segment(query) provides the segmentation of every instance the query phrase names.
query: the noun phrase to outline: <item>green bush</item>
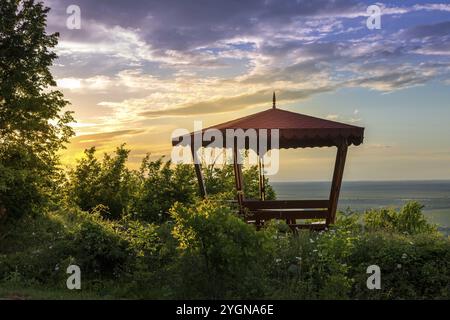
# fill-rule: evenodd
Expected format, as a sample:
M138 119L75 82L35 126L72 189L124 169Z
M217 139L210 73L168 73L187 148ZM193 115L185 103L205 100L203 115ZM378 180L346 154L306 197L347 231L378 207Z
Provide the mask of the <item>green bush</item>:
M85 157L78 161L77 167L70 171L70 183L68 186L68 198L70 202L73 202L85 211L90 211L100 204L107 209L103 211L107 217L116 219L120 218L123 214L128 212L136 183L135 177L132 172L126 166L129 151L122 145L116 149L114 157L106 153L101 163L95 157L95 147L85 150Z
M161 158L157 160L150 160L150 155L144 156L139 170L130 170L125 166L129 152L122 144L116 151L114 156L105 154L103 160L99 161L95 156L95 148L87 149L83 158L79 160L75 168L70 171L67 196L69 202L73 203L85 211L90 211L99 205L105 206L103 213L105 217L117 219L130 214L135 219L150 222L161 223L170 219L169 210L176 202L188 205L194 203L199 197L197 180L193 166L182 164L172 165L171 161L165 161ZM233 166L225 165L221 167L209 166L204 170L206 187L209 196L217 200L232 200L236 198ZM259 198L259 177L257 168L253 166L243 171L245 192L246 198L253 199ZM275 192L266 179L266 199L275 199Z
M16 282L20 280L26 285L38 283L49 283L53 284L64 278L64 273L69 261L70 253L72 251L71 242L68 237L65 225L59 218L53 214L41 214L34 216L25 215L19 219L9 221L4 225L0 231L1 236L0 247L0 280L6 281L14 279Z
M3 227L9 231L3 237L0 247L0 281L20 275L29 281L44 284L51 284L58 283L63 286L67 277L65 271L68 265L75 264L80 266L84 280L106 281L110 279L123 279L131 274L145 271L148 275L160 266L159 262L164 255L161 248L162 244L158 236L159 226L137 221L111 221L103 218L99 212L100 207L90 213L73 210L63 211L47 215L41 215L34 217L25 217L15 222L10 222Z
M371 233L362 235L349 258L350 272L355 281L352 292L352 298L375 299L448 299L450 295L450 244L448 240L439 235L424 234L409 236L380 232L382 233ZM367 267L374 264L381 268L381 290L368 290L366 286L367 275L365 273Z
M364 223L367 228L373 230L384 230L392 232L396 232L410 234L414 234L436 232L436 227L428 223L422 212L423 206L417 202L409 202L398 211L393 209L385 208L376 210L374 209L367 211L364 215Z
M266 261L271 251L267 233L263 232L257 232L254 227L247 224L227 207L208 201L204 201L188 208L177 203L170 212L175 222L173 234L178 241L179 259L177 266L176 296L182 298L253 298L262 296L264 289L264 279Z
M198 188L193 166L187 165L180 165L172 166L170 161L164 163L162 158L155 161L151 161L148 154L143 160L140 169L137 173L138 188L135 196L133 200L132 211L134 217L143 220L153 222L161 222L166 221L169 217L169 210L175 202L185 203L186 204L193 203L198 194Z
M273 261L269 264L271 284L268 294L271 298L292 299L347 299L352 285L352 280L347 272L349 267L347 261L353 247L353 243L357 238L347 229L337 227L327 232L313 232L306 230L301 230L295 235L291 233L278 232L276 236L276 253Z
M127 248L128 244L118 231L115 223L102 221L102 217L95 211L93 213L85 216L82 222L78 225L74 231L73 239L73 243L75 263L85 272L99 278L118 275L123 271L122 268L126 263L128 256Z
M392 224L380 219L376 229L361 225L359 215L355 213L339 213L337 223L330 230L323 232L302 231L297 235L281 232L277 233L275 262L270 265L270 291L266 292L271 298L306 299L448 299L450 292L450 241L430 227L415 228L416 224L395 224L401 226L402 233L392 228ZM370 265L378 265L381 269L381 290L369 290L365 284L369 275L365 272ZM408 217L411 210L416 213L417 207L414 203L405 205L401 212ZM423 221L423 214L413 216L416 221ZM415 234L409 234L413 229ZM399 219L410 221L412 219ZM372 210L369 214L374 215ZM407 229L402 226L408 225Z

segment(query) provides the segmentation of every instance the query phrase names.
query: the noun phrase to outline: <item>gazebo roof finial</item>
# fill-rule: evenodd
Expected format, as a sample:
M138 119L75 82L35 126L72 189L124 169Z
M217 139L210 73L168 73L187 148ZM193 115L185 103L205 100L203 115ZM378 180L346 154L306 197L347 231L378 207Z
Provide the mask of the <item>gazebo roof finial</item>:
M276 109L276 99L275 90L273 93L273 104L272 108L275 109Z

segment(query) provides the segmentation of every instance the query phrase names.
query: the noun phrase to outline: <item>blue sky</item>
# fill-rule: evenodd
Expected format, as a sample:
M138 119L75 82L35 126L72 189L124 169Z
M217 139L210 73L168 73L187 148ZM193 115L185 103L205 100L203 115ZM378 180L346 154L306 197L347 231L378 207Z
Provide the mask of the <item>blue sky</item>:
M84 148L95 145L102 151L111 151L123 141L132 149L131 162L136 163L148 151L155 157L170 154L170 133L177 128L192 129L194 120L202 120L206 126L249 114L270 107L272 90L276 90L279 107L299 112L366 127L366 138L363 146L351 147L344 179L351 180L445 179L450 178L450 4L437 1L388 1L384 2L327 0L311 1L258 0L242 1L106 1L46 0L45 4L50 7L48 32L58 31L62 35L57 50L59 58L53 69L58 85L70 102L78 122L75 126L77 133L63 159L69 164L80 155ZM274 180L324 180L330 178L334 149L302 149L281 152L281 170ZM72 3L81 8L81 30L69 30L66 26L67 8ZM366 25L368 6L374 4L381 8L381 28L370 30Z

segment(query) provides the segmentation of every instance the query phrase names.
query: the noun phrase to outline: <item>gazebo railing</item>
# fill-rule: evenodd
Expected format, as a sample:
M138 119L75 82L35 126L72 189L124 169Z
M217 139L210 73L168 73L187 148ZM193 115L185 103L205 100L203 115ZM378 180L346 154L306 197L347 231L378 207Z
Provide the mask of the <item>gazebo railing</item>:
M278 219L285 220L288 225L293 229L299 228L322 229L326 228L327 224L326 222L330 217L330 213L329 209L330 205L330 200L268 200L264 201L256 200L244 200L242 204L246 211L246 220L250 223L254 223L257 227L261 227L266 221L273 219ZM301 224L297 223L297 219L305 220L310 219L320 219L324 221L320 223L315 223Z

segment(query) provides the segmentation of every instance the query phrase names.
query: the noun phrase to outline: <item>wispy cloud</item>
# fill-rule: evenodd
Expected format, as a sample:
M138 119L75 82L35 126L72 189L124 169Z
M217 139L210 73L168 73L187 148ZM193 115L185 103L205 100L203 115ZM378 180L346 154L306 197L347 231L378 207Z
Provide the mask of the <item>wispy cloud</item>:
M149 117L174 116L180 116L206 114L215 114L219 113L230 112L247 108L253 108L259 106L267 105L273 92L269 90L264 90L232 97L227 97L211 100L190 103L179 108L163 110L151 111L143 112L142 115ZM305 99L311 96L311 95L332 90L331 86L313 89L292 91L279 90L278 92L281 99L277 100L282 103L297 101Z

